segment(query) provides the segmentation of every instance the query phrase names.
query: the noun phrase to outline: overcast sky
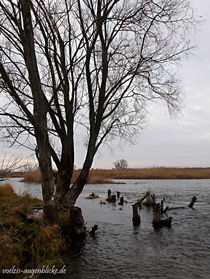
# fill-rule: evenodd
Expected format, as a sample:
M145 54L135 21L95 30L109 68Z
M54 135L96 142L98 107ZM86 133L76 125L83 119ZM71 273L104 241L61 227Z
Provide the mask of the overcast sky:
M116 144L112 144L112 151L108 148L102 148L96 157L93 166L95 168L113 168L113 162L119 159L126 159L130 167L174 166L175 167L210 166L210 0L191 0L193 7L195 8L196 14L202 16L203 22L197 29L197 32L192 35L192 43L197 46L194 55L183 61L182 66L177 69L178 75L182 80L184 96L183 101L183 108L180 114L175 118L171 118L164 106L156 105L152 106L144 129L135 141L135 145L124 144L119 148ZM11 149L9 153L13 154L21 155L25 157L31 153L30 151L18 148ZM82 162L80 156L83 151L82 148L76 158L76 166L80 167ZM6 144L1 143L2 149L6 150Z
M197 29L196 33L192 34L192 43L197 46L193 56L189 57L188 60L183 61L182 66L178 68L178 74L182 80L184 96L183 103L184 107L177 118L171 118L164 107L159 105L152 107L148 116L146 126L136 141L137 145L131 146L127 145L122 149L114 147L112 153L107 149L96 157L93 167L102 167L106 168L113 167L113 162L122 158L126 159L131 167L171 166L190 167L195 166L210 167L210 0L192 0L192 6L194 7L196 14L202 17L202 22Z

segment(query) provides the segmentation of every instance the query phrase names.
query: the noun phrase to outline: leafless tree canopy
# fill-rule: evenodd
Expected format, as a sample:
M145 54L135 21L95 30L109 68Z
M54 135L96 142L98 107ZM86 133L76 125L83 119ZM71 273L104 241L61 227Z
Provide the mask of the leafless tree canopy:
M8 156L5 154L4 154L0 161L0 181L3 181L7 179L12 173L13 172L20 170L23 166L21 164L22 158L13 156Z
M146 110L147 103L159 99L165 101L170 111L179 108L179 92L175 77L172 70L174 62L179 61L186 52L190 50L186 37L193 20L188 1L182 0L129 0L17 0L1 0L0 7L0 71L1 79L0 83L1 95L1 126L14 141L22 143L24 136L35 136L38 148L37 153L39 159L41 171L50 172L51 167L50 159L52 158L57 166L61 179L66 186L64 192L74 192L75 197L73 203L83 187L77 186L85 183L85 177L91 166L95 154L99 147L104 141L117 137L129 138L142 127ZM75 127L80 125L86 129L88 136L87 151L80 180L68 190L74 164L74 143ZM43 151L48 159L43 163ZM54 144L58 140L59 144L55 150ZM51 195L53 191L52 186L48 185L51 190Z
M114 163L115 168L118 169L127 169L128 168L128 164L127 160L123 159L121 159L115 162Z

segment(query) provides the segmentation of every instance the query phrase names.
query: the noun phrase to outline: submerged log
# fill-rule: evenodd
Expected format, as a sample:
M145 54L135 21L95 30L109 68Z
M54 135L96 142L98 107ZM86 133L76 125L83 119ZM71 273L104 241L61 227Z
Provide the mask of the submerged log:
M139 207L139 203L137 201L136 203L132 205L133 211L133 216L132 221L134 226L138 226L140 223L140 216L138 211Z
M155 228L159 228L163 226L167 226L167 227L171 228L172 217L167 217L169 218L163 219L157 222L155 221L153 221L153 227Z
M164 209L165 212L163 213L166 213L166 211L175 210L184 209L188 208L183 206L179 206L177 207L166 207L165 211Z
M99 198L99 195L96 194L92 192L88 197L85 198L88 199L95 199Z
M73 237L82 237L86 236L86 227L84 225L84 220L83 218L81 209L78 207L74 207L70 208L70 235Z
M184 206L172 207L166 207L164 211L162 212L165 213L168 211L173 210L185 209L189 208L193 208L194 203L198 200L197 199L196 196L193 196L188 206L189 207Z
M122 197L120 197L120 202L117 204L123 206L124 204L124 198Z

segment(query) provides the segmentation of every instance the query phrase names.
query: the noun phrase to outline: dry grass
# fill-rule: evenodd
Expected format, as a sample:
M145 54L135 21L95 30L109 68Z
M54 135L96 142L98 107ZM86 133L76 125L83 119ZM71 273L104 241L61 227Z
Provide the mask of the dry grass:
M2 268L11 268L14 266L21 268L39 268L44 265L62 267L63 263L61 259L61 254L66 251L66 244L61 235L61 230L58 225L48 226L44 225L41 220L34 217L27 218L32 212L32 207L42 205L41 201L35 198L31 198L29 195L19 196L14 192L12 186L8 184L0 187L0 274L2 274Z
M159 167L154 168L150 168L128 169L123 169L119 170L115 169L109 170L99 169L90 171L88 179L87 184L115 184L121 182L114 182L110 179L210 179L210 168L175 168ZM31 182L35 182L39 183L41 179L39 170L27 172L24 176L24 181ZM80 171L76 170L73 175L72 184L78 176Z
M41 181L41 177L40 170L38 169L34 170L32 170L25 173L23 177L23 180L21 181L25 182L29 182L40 183Z
M158 167L157 168L153 168L131 169L126 169L118 170L114 169L110 170L103 170L103 176L104 176L110 179L210 179L210 168L172 168L162 167ZM95 170L95 173L101 173L101 170Z
M103 174L104 170L100 170L102 171L90 171L90 175L89 173L87 184L122 184L119 182L114 182L110 180L107 180L107 177ZM32 170L34 171L30 171L24 174L22 182L29 182L40 183L41 181L41 175L39 170ZM79 170L75 170L77 171L74 171L71 183L72 183L76 180L79 175L80 171Z

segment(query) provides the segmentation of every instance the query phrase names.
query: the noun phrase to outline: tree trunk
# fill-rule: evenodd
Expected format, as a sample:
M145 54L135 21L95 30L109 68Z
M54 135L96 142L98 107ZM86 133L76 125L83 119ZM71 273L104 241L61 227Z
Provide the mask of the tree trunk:
M54 192L54 188L53 173L51 163L50 156L46 155L50 153L48 153L48 142L47 144L45 139L44 141L41 135L37 135L37 140L38 150L36 150L36 152L39 164L41 175L42 192L43 200L43 207L44 219L45 219L47 223L53 223L57 222L57 211L55 207L55 204L52 198Z
M70 227L71 227L70 231L71 237L84 237L86 234L86 227L84 225L84 220L83 218L81 209L78 207L71 207L70 210Z
M69 208L73 207L78 197L82 191L87 180L89 172L89 170L85 170L83 169L80 174L76 181L73 184L68 190L65 194L63 199L62 201L62 205L65 207Z
M67 161L66 164L62 164L59 168L59 169L56 175L56 191L54 196L55 202L58 208L62 207L63 202L65 194L69 191L70 186L73 173L73 167L69 165Z
M42 192L44 204L43 208L45 220L48 222L53 223L57 221L56 211L52 197L54 190L54 185L49 146L49 142L47 122L47 114L48 108L47 108L45 96L42 90L42 87L39 72L35 49L33 27L31 13L31 1L27 1L21 0L20 2L22 10L22 17L24 29L21 32L21 42L23 46L24 52L24 57L29 77L31 90L33 98L34 106L34 119L33 123L38 150L37 151L37 156L41 173Z

